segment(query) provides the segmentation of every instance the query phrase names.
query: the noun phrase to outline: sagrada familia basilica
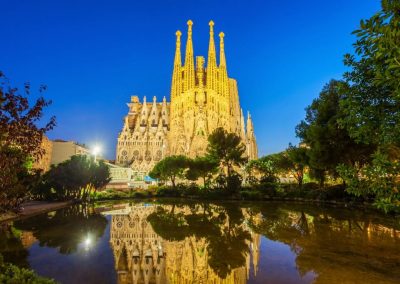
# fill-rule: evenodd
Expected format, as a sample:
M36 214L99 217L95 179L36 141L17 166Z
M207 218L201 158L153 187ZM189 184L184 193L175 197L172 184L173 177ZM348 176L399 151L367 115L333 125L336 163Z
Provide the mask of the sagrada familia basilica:
M172 100L168 103L165 96L159 103L154 96L151 103L144 97L141 103L137 96L132 96L128 105L129 111L124 120L124 125L118 137L116 156L117 165L131 167L136 175L142 176L149 172L157 162L166 156L182 154L191 157L199 156L204 154L208 143L207 138L216 128L221 127L240 136L247 150L247 156L251 159L257 158L257 148L252 119L248 112L246 124L239 101L238 89L236 80L228 77L227 67L224 48L224 33L220 32L219 64L217 64L217 56L214 38L214 21L209 22L210 34L207 64L203 56L197 56L195 61L192 37L192 29L193 23L190 19L187 23L188 27L184 65L182 65L181 50L181 31L176 31L176 47L170 96Z

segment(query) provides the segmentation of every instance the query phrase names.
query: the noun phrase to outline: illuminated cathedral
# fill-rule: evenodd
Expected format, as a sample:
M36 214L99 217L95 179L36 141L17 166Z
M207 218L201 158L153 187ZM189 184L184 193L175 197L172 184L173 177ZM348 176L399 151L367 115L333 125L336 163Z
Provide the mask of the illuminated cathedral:
M161 102L157 102L156 97L149 101L144 97L141 103L137 96L132 96L128 106L129 110L125 118L122 130L119 134L116 152L116 165L131 167L137 176L142 176L149 172L157 162L166 156L180 154L192 157L204 155L208 143L207 138L217 127L222 127L229 132L234 133L241 137L243 143L246 147L246 155L251 159L257 159L257 146L252 119L249 112L245 124L245 118L239 102L238 88L236 80L228 77L228 73L224 48L224 32L219 32L219 63L217 63L217 54L214 39L214 23L210 20L210 36L207 63L203 56L194 56L192 36L193 23L190 19L187 23L188 27L184 62L182 66L181 45L181 31L176 31L176 47L170 96L172 100L168 103L165 96Z

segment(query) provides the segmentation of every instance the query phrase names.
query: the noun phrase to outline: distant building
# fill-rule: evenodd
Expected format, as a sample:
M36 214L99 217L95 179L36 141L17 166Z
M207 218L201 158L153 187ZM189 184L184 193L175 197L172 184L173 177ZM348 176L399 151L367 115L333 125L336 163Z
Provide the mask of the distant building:
M51 164L55 165L67 160L71 158L72 156L77 155L90 155L90 150L83 145L81 145L73 141L55 140L53 141L52 142L52 147Z
M128 167L122 167L111 163L105 162L109 167L111 180L109 184L106 185L106 189L124 190L135 189L147 189L149 185L155 185L156 181L146 176L138 177L140 176L135 175L132 169Z
M43 154L34 161L33 166L34 169L38 169L43 171L44 172L48 171L50 168L53 148L52 141L48 139L45 135L43 135L41 144L40 146L43 151Z

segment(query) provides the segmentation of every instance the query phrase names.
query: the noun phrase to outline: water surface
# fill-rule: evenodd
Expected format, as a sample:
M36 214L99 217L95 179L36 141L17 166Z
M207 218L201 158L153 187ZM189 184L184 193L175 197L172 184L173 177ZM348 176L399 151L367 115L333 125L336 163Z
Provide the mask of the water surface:
M187 203L179 201L153 201L155 202L105 203L90 207L74 206L3 225L0 237L0 252L6 261L14 263L22 267L30 267L41 275L53 278L62 283L400 283L400 228L398 220L372 212L367 212L342 208L328 208L290 203Z

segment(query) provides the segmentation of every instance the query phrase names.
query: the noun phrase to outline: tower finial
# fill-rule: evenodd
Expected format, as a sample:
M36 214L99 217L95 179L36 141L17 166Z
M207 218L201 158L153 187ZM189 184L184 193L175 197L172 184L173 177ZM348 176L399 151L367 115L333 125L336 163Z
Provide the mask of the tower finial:
M212 20L209 22L210 30L209 48L208 53L207 70L206 83L208 88L216 90L217 86L217 78L218 74L217 73L216 52L214 38L214 31L213 29L214 23Z
M251 117L250 111L248 111L247 114L247 126L246 128L248 137L252 136L254 131L253 124Z
M219 33L220 41L220 66L223 65L221 66L226 66L226 61L224 49L224 38L225 34L222 32Z
M195 79L194 60L194 56L192 38L192 27L193 23L190 19L187 23L188 27L188 35L185 54L184 79L184 91L194 88L195 84Z
M219 67L220 75L220 86L219 91L223 94L227 96L229 93L229 87L228 76L227 71L225 54L224 47L224 38L225 34L222 32L219 33L220 41L220 62Z
M192 30L193 23L192 20L188 20L187 22L188 28L188 32L191 32Z
M180 38L182 33L178 30L177 30L175 34L176 34L176 46L174 63L172 79L171 90L171 98L175 96L176 95L181 93L181 70L182 66L181 59L181 42Z

